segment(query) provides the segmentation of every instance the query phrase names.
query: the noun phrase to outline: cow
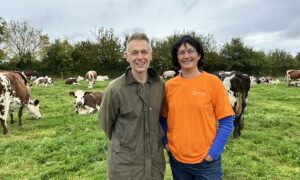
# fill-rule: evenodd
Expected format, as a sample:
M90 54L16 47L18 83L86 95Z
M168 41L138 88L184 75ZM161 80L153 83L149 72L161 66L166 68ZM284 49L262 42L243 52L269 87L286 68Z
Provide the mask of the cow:
M286 75L285 77L287 81L289 86L290 86L291 82L294 81L299 81L300 79L300 70L290 70L292 69L286 71ZM291 83L294 84L296 83Z
M88 114L93 113L99 110L100 108L101 103L103 95L103 93L101 92L85 92L81 90L78 90L74 92L69 92L69 95L75 98L74 107L75 105L75 112L79 114Z
M300 80L296 80L298 81L290 81L288 84L288 86L291 86L300 87Z
M50 77L46 76L44 77L40 77L36 79L33 83L37 86L48 86L53 85L53 79Z
M280 84L280 80L272 76L268 76L264 77L260 77L259 79L262 83L267 84Z
M38 78L39 75L37 71L33 70L25 70L27 71L22 71L22 73L25 77L25 78L29 79L30 77L30 80L36 80L34 79Z
M69 78L65 80L65 84L78 85L80 85L79 82L78 78Z
M253 86L261 83L261 80L259 78L252 76L250 76L251 86Z
M85 76L86 77L86 81L88 84L88 88L91 89L94 87L95 83L95 82L97 79L97 72L95 71L88 71Z
M176 72L172 70L166 70L168 71L164 71L162 75L162 78L165 79L171 78L175 76L176 74Z
M103 76L99 75L99 77L98 75L96 81L102 81L110 79L109 78L107 75Z
M25 77L19 72L0 72L0 119L3 129L3 134L7 134L9 133L6 122L7 116L10 113L11 120L11 124L14 124L13 113L16 110L18 110L19 127L23 125L22 112L25 106L29 111L29 117L37 119L41 118L41 114L39 110L39 100L34 100L30 98L29 92L26 86L27 82Z
M235 113L234 120L234 128L233 137L234 139L238 138L241 134L241 132L244 127L244 119L243 115L247 104L247 100L249 89L250 91L250 77L246 74L242 74L241 72L231 71L233 72L228 72L220 71L222 72L218 72L212 73L219 77L220 81L221 79L227 91L229 98L231 104Z

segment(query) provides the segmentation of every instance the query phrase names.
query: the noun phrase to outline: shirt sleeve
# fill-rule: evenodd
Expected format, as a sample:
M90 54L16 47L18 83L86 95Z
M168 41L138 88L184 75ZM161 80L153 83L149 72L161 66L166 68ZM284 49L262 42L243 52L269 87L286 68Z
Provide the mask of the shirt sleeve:
M230 103L228 94L227 93L227 89L226 91L225 87L222 82L218 78L217 80L216 89L216 93L214 97L215 114L217 119L221 119L228 116L232 116L235 115L235 114Z
M115 102L117 98L115 97L114 96L111 88L108 88L106 92L104 94L103 100L101 103L100 109L98 117L101 126L104 132L109 139L110 141L112 136L112 131L117 119L117 108L118 110L117 104L119 103Z
M167 119L161 116L160 119L160 124L164 132L163 140L163 144L165 145L168 144L167 135L167 127L168 129L167 124Z
M219 129L217 133L216 137L210 149L208 154L214 159L218 159L220 156L230 135L233 129L233 116L229 116L219 120Z

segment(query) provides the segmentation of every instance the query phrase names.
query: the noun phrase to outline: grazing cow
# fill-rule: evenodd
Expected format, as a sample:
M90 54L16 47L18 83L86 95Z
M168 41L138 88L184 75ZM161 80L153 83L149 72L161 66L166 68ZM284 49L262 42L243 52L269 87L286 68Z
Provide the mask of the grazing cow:
M69 92L69 95L75 98L74 107L75 105L75 112L79 114L88 114L93 113L99 110L100 109L100 105L102 100L102 96L103 96L102 92L85 92L81 90L78 90L74 92Z
M37 71L33 70L25 70L27 71L22 71L22 73L25 77L25 78L29 79L30 78L32 80L34 80L39 76Z
M80 85L79 82L78 78L69 78L65 80L65 84L78 85Z
M175 76L176 72L172 70L166 70L168 71L164 71L162 75L162 78L165 79L171 78Z
M48 86L53 85L53 79L50 77L46 76L44 77L40 77L36 79L33 83L37 86Z
M289 86L298 86L298 81L300 81L300 70L287 70L286 75L286 79L288 83Z
M29 111L29 117L37 119L42 118L39 110L39 100L32 100L30 97L29 92L26 86L27 82L25 77L21 73L15 72L0 72L0 119L3 129L3 133L7 135L8 131L6 121L8 113L10 114L12 124L14 123L13 116L13 112L18 109L19 126L23 125L22 115L23 107L27 107Z
M97 72L95 71L88 71L85 76L86 78L86 80L88 84L88 88L91 89L94 87L95 83L95 82L97 79Z
M243 129L244 125L244 119L243 115L245 110L247 101L248 93L250 89L250 77L246 74L241 74L243 73L232 71L234 72L227 72L221 71L223 72L219 72L213 73L221 79L227 91L229 98L231 104L235 113L234 122L234 126L235 126L233 134L233 138L238 138L241 134L241 130Z

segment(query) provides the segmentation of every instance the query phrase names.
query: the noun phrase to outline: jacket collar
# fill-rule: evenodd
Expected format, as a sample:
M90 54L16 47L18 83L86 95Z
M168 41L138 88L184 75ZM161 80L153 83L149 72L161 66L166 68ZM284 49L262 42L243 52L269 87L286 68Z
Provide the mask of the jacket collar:
M157 73L150 67L149 67L147 71L148 75L148 77L146 83L150 83L159 82L161 80ZM128 67L126 70L125 74L125 78L126 84L139 83L137 80L135 80L131 72L131 67Z

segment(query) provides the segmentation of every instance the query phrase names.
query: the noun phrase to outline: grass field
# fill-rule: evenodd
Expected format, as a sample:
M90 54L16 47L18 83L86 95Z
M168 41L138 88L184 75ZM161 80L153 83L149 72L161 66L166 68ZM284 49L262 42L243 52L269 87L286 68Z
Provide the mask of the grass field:
M12 125L8 123L10 134L5 136L0 133L0 179L106 179L106 172L107 140L99 125L97 114L87 115L78 115L74 113L73 104L73 99L68 92L79 89L86 90L88 86L82 81L81 86L66 86L62 80L56 80L54 86L46 87L33 87L31 97L39 99L41 104L40 108L43 118L39 120L32 120L27 117L27 111L24 111L24 125L20 128L17 123ZM289 87L284 82L278 85L258 85L251 88L245 118L245 128L242 132L242 136L238 140L234 141L230 138L222 155L224 179L232 180L237 179L300 179L300 88ZM109 82L97 82L96 87L93 91L103 91ZM169 165L168 163L165 179L172 179Z

